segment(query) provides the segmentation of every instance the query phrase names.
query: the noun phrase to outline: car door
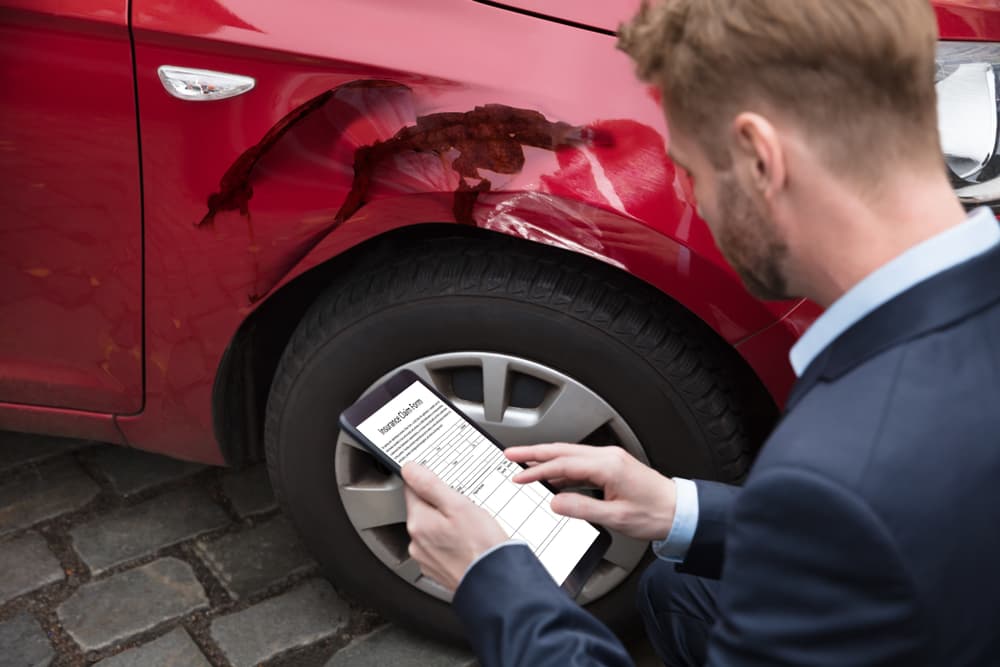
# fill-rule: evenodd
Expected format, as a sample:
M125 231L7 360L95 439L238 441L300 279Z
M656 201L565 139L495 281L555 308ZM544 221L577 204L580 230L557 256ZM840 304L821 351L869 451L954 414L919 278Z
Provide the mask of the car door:
M69 408L106 413L132 413L142 408L142 228L136 103L128 18L128 0L0 0L0 402Z

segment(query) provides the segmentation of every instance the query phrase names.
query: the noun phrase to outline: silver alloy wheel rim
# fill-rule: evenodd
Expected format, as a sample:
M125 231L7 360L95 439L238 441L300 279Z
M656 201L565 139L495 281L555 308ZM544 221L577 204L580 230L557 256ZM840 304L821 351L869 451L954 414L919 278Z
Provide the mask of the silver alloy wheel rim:
M572 378L550 367L519 357L495 353L470 351L434 355L415 360L391 371L371 385L365 393L398 370L409 369L450 399L468 416L499 441L511 446L559 441L576 443L604 426L612 433L620 446L641 461L648 464L648 459L637 438L621 416L595 392ZM405 530L405 505L401 480L378 466L372 456L342 430L336 443L335 466L338 491L348 517L361 538L378 559L398 576L422 591L442 600L450 601L451 594L431 579L421 575L419 567L406 551L408 540ZM594 601L618 586L639 564L647 548L647 543L612 532L612 543L604 559L584 587L578 599L582 604ZM509 404L510 382L516 373L540 380L551 387L537 408L514 407ZM481 368L483 380L483 402L472 402L456 397L448 380L450 372L466 368Z

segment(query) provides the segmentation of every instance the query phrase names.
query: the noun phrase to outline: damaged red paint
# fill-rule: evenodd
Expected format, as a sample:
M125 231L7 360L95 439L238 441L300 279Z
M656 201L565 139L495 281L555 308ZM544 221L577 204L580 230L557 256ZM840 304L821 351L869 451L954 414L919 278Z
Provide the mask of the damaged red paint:
M401 128L392 138L356 148L353 162L354 174L351 189L332 222L337 225L350 217L365 204L377 168L391 157L404 153L432 153L442 157L454 149L458 154L451 163L452 170L461 177L455 190L454 214L457 221L472 224L471 210L478 194L491 190L491 182L479 173L480 168L502 174L516 174L523 168L525 160L523 148L528 146L551 150L587 142L594 138L591 130L548 120L540 112L501 105L485 105L466 112L446 112L417 117L414 125ZM237 211L245 217L249 211L249 201L253 195L252 178L254 170L268 151L293 127L321 108L337 94L355 88L408 88L389 81L364 81L352 83L319 95L286 115L255 145L243 153L226 172L220 182L220 190L207 198L208 211L196 226L210 225L219 211Z
M525 162L524 147L528 146L550 150L581 143L589 139L588 130L560 122L550 122L540 112L495 104L477 107L467 112L447 112L418 117L415 125L403 128L389 140L357 149L354 162L354 178L350 192L334 219L337 224L349 218L365 203L374 173L378 166L392 156L405 152L430 152L443 156L453 149L459 153L450 166L461 178L456 189L453 210L456 221L473 225L472 209L479 194L490 191L492 183L479 173L480 169L502 174L516 174L522 170ZM473 186L468 180L477 181Z

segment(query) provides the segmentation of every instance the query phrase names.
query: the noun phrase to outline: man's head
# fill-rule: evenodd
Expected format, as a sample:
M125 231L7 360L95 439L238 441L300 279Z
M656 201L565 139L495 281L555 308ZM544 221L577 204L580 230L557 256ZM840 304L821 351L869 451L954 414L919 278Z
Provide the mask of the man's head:
M754 293L767 299L798 295L794 267L803 231L801 217L812 190L820 201L824 185L834 182L861 201L878 199L887 181L900 169L943 172L937 128L934 64L937 30L933 11L925 0L656 0L620 30L620 47L635 59L639 76L660 89L671 135L671 156L694 177L699 207L724 254Z

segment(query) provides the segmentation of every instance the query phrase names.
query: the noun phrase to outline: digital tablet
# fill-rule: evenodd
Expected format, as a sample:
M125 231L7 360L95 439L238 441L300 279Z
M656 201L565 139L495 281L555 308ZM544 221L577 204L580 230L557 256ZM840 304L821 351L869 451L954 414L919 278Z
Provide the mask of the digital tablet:
M509 479L524 467L505 458L503 447L453 406L450 402L411 371L403 370L393 375L343 412L340 417L341 426L389 468L398 473L404 463L414 461L428 467L450 486L493 515L511 538L525 541L552 577L571 597L575 597L598 564L611 542L610 534L604 529L583 520L556 515L550 508L553 492L543 483L518 484Z

